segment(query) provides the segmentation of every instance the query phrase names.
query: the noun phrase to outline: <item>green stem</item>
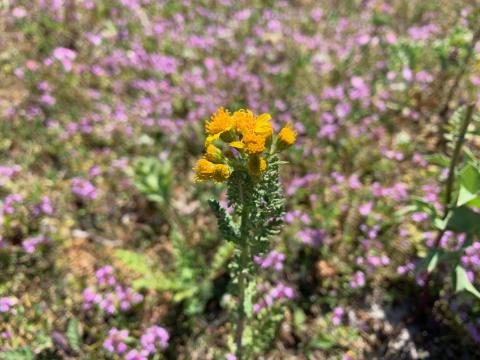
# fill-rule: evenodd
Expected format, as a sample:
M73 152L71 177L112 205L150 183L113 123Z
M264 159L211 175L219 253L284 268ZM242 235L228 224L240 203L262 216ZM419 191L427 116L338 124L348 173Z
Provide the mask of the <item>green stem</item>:
M445 198L443 219L446 219L450 211L453 188L455 177L455 169L461 153L461 150L465 140L465 136L469 125L473 117L473 112L475 107L475 103L468 105L466 112L453 153L449 168L448 176L446 184L446 189ZM433 247L438 248L442 237L445 232L445 229L442 229L438 234Z
M239 267L238 290L239 288L238 297L237 320L235 338L237 360L241 360L243 355L242 341L245 319L246 315L244 306L246 277L248 257L248 232L247 228L248 214L248 208L245 203L243 189L242 184L240 187L240 197L242 202L241 231L241 237L240 241L241 243Z

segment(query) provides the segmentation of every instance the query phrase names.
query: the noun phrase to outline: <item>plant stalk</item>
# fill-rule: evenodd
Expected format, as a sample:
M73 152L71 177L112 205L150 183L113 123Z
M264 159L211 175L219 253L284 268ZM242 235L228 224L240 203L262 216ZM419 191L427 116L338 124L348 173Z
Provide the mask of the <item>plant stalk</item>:
M242 340L244 328L245 318L246 317L244 305L245 295L245 289L248 255L249 251L248 246L248 230L247 226L248 216L248 207L246 206L244 194L243 183L240 187L240 196L242 203L242 212L240 230L241 228L241 237L240 242L241 242L238 285L238 297L237 320L235 338L237 360L242 360L243 353Z
M462 147L464 143L467 130L470 123L473 117L473 112L475 107L475 103L471 103L473 104L468 105L455 146L454 150L450 164L449 169L446 185L446 191L445 198L443 219L445 219L449 214L452 196L453 188L455 177L455 169L460 156ZM438 234L433 247L438 248L442 237L446 230L442 229Z

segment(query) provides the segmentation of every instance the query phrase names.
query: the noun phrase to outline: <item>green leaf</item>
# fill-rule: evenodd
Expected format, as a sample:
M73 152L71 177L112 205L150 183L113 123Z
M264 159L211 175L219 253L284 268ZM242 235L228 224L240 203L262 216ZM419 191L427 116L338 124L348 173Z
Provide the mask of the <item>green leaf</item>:
M151 274L152 272L150 265L151 261L149 257L135 252L123 249L119 249L115 251L115 256L130 270L140 274Z
M445 155L441 154L435 154L433 155L425 156L425 159L431 163L437 165L441 167L447 168L448 167L450 163L450 159Z
M144 288L147 289L151 289L159 291L171 291L176 290L180 287L177 283L165 275L159 272L155 272L151 274L135 280L132 283L132 285L136 290Z
M4 360L34 360L34 355L32 351L28 348L18 348L20 349L16 349L2 352L1 355L1 359Z
M432 252L430 256L429 255L430 260L429 258L427 269L428 273L431 273L436 267L437 266L440 254L440 251L436 250L437 251Z
M80 351L81 347L81 342L82 344L79 328L79 324L78 320L74 319L70 319L67 328L66 336L70 345L73 350L77 352Z
M209 200L209 204L211 209L215 215L217 219L218 227L222 235L225 239L229 241L238 242L240 237L239 231L231 216L228 213L225 208L223 208L217 200Z
M250 281L247 286L245 290L245 293L244 304L243 304L245 312L248 318L251 318L253 314L253 299L255 294L256 286L256 282L254 281Z
M473 201L473 205L480 204L480 199L478 196L480 193L480 171L476 167L471 164L467 164L462 170L459 175L460 190L457 202L457 206L461 206L465 204L469 203Z
M326 350L330 349L336 345L336 342L331 338L326 335L320 335L319 337L314 339L310 342L310 346L314 348Z
M480 233L480 214L473 211L465 206L453 208L446 220L446 229L451 230L455 232L462 232L475 234Z
M480 294L477 290L472 284L468 278L466 271L461 265L457 265L455 269L454 280L455 278L455 290L457 293L465 290L476 296L478 298L480 298Z

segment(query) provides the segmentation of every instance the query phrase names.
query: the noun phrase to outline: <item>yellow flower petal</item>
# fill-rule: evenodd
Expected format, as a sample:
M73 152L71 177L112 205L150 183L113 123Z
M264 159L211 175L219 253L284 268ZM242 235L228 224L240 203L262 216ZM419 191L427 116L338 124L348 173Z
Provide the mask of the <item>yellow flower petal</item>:
M229 145L230 146L235 148L242 149L246 146L245 145L243 142L239 141L232 141L234 142L230 142Z
M273 127L270 122L271 118L271 115L267 113L263 114L261 114L256 120L254 131L257 135L262 135L260 136L268 137L272 135L273 131Z

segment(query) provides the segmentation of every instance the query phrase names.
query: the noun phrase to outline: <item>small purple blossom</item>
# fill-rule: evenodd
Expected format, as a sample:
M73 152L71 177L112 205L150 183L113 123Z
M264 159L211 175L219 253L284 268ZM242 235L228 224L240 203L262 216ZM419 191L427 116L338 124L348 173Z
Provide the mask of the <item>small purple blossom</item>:
M42 235L41 235L30 237L22 241L22 247L24 251L30 254L34 253L36 249L39 245L48 241L48 238Z
M283 264L285 259L285 254L281 253L277 251L273 250L264 257L264 258L257 256L254 257L254 260L261 268L266 269L271 267L275 270L280 272L283 268Z
M0 313L3 313L10 312L13 306L14 306L18 303L18 299L14 297L4 297L0 298Z
M127 349L127 344L126 346L125 340L127 340L129 334L129 330L119 330L115 328L109 329L108 335L103 344L103 347L109 352L113 353L120 354L124 353Z
M131 349L125 356L125 360L148 360L148 354L142 351L139 351L135 349Z
M149 355L156 353L159 349L163 350L163 349L167 348L169 339L169 334L167 330L159 326L155 325L145 330L144 334L141 336L140 341L142 348L143 352Z
M98 191L96 187L89 181L85 179L79 177L75 177L77 178L72 179L71 185L72 191L74 194L82 198L89 200L95 200L98 196Z
M362 287L365 286L366 281L365 280L365 275L362 271L359 271L355 272L350 282L350 286L355 289L356 288Z
M341 324L344 314L344 310L343 308L338 306L334 308L332 318L332 322L335 326L339 326Z

